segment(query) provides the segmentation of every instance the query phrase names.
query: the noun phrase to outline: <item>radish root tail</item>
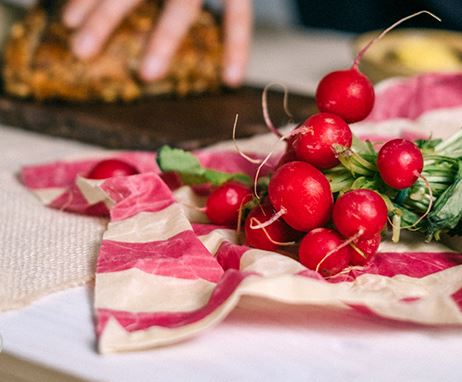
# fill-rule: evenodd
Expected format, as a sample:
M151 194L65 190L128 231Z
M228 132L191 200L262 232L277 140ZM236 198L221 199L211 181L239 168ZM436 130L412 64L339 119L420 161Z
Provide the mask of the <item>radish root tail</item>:
M187 203L181 202L181 205L188 208L192 209L199 212L204 213L206 212L206 207L199 207L199 206Z
M272 82L274 83L267 84L264 89L262 93L262 110L265 123L268 129L274 134L280 138L282 135L274 125L272 122L269 112L268 105L268 92L271 87L276 86L280 86L283 88L284 92L283 105L284 111L289 118L291 122L294 118L292 114L289 109L288 103L288 99L289 91L286 85L280 83Z
M260 197L258 194L257 190L258 180L262 169L266 164L274 153L275 149L272 150L272 151L268 153L266 157L262 160L257 169L255 174L254 181L254 194L259 201ZM301 133L305 129L307 129L305 127L301 127L291 131L287 134L283 136L281 136L275 144L275 145L281 142L286 140L292 136Z
M252 224L252 219L251 221L250 228L253 229L261 229L267 227L276 221L285 214L288 212L283 208L277 212L269 219L262 223L258 222L256 225ZM258 219L252 218L256 220Z
M263 227L261 228L268 239L272 244L279 246L290 246L295 244L295 241L287 242L279 242L271 238L271 237L269 233L265 227ZM252 223L256 222L257 224L257 226L262 224L259 220L253 217L252 216L250 223L251 230L252 229L259 229L257 228L252 228L256 226Z
M236 134L237 127L238 121L238 114L236 114L232 133L232 140L235 148L239 155L248 161L253 164L260 164L262 160L258 159L252 158L243 152L239 147L237 143Z
M319 272L322 263L326 260L333 254L337 251L349 245L353 242L360 238L364 233L364 229L360 229L356 234L346 240L341 244L329 251L320 261L317 265L315 271Z
M387 28L374 38L367 43L358 53L353 64L353 69L358 69L359 63L365 53L371 46L373 44L382 38L390 31L402 23L410 19L422 14L427 14L440 22L441 22L441 19L432 13L426 10L421 11L417 12L403 18L399 20Z
M365 259L367 259L367 257L364 253L358 246L353 243L355 242L351 242L349 245L362 257Z
M352 279L354 279L354 277L348 274L352 271L356 271L354 270L360 271L364 271L365 267L363 266L353 265L345 268L341 271L333 275L327 276L326 275L325 279L333 279L340 276L344 275L348 275Z

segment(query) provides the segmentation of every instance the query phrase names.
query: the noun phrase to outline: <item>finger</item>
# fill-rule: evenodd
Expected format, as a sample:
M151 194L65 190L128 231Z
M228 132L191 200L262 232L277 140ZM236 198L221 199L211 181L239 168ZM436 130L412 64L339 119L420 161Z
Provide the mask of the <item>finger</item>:
M225 38L224 67L223 78L226 83L231 86L237 86L242 82L247 64L249 53L252 28L252 18L253 16L251 0L227 0L225 6Z
M166 4L159 21L152 34L147 46L144 58L141 65L140 72L141 77L147 81L152 81L160 78L167 73L171 60L182 40L197 17L201 8L202 0L169 0Z
M79 27L90 13L97 3L97 0L69 0L65 5L62 17L65 25L70 28L75 28Z
M75 54L79 57L85 59L93 56L99 52L110 35L128 13L142 1L140 0L118 0L117 2L112 0L101 0L95 9L91 13L74 37L72 43L72 47Z

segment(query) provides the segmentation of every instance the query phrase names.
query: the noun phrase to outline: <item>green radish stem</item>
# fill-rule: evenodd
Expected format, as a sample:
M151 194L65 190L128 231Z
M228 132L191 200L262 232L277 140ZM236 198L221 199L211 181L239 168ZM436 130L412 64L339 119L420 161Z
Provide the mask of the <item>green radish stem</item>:
M396 213L393 216L393 220L388 222L392 225L392 241L396 243L399 241L400 235L400 230L403 229L413 230L431 211L433 204L433 193L430 184L426 178L420 174L419 177L421 179L425 182L427 190L428 190L430 199L429 198L429 203L426 210L413 224L406 226L401 227L401 216Z

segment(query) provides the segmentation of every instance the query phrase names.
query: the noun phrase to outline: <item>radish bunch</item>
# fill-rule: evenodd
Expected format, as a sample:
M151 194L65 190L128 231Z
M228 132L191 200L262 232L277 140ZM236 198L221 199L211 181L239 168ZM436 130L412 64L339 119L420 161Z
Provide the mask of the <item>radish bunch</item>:
M359 247L366 239L379 235L386 223L388 212L387 207L380 195L370 190L354 190L338 198L334 206L334 197L328 180L322 171L333 168L340 163L337 150L347 150L351 148L353 136L348 123L357 122L367 117L373 106L375 97L372 83L358 70L359 58L351 69L332 72L325 76L319 84L316 94L316 103L320 111L299 125L289 136L287 149L269 182L268 191L268 198L273 207L284 221L295 230L308 232L301 242L298 254L301 262L307 267L318 271L327 276L337 273L350 264L351 252L356 259L358 252L365 260L366 256ZM372 246L368 246L368 258L373 255ZM325 227L333 224L338 231ZM356 264L362 262L355 259Z
M424 232L428 238L437 237L441 231L462 230L462 206L458 202L462 196L462 169L457 168L462 161L456 159L462 152L462 132L445 143L428 140L415 143L404 139L391 139L377 152L372 144L366 142L353 148L353 134L348 124L360 121L367 117L374 105L375 95L371 82L358 68L361 57L373 43L401 22L427 11L422 11L401 20L375 38L359 52L351 68L327 74L319 83L316 94L316 101L319 111L301 123L285 138L288 147L271 175L254 183L254 192L252 196L250 178L242 174L226 174L202 168L194 156L169 148L160 149L157 161L161 170L177 172L185 184L197 185L205 183L211 187L204 211L212 223L238 228L243 224L244 244L265 250L280 250L285 247L295 248L301 263L328 278L350 266L365 266L378 250L383 232L391 217L394 240L402 227ZM424 168L424 154L431 156L433 164L442 165L444 169ZM444 217L448 215L448 208L455 211L445 223Z
M352 145L351 132L344 121L327 113L320 113L301 124L290 138L292 155L285 163L279 163L271 174L259 179L256 195L252 190L252 180L248 175L223 173L202 167L195 156L181 150L164 147L158 152L158 165L166 173L175 172L184 184L199 186L202 194L206 191L207 201L203 210L212 223L238 229L242 226L243 244L260 249L290 253L308 267L329 278L351 266L364 266L373 258L378 249L388 218L392 221L392 230L407 228L423 232L429 240L443 232L462 232L462 167L462 130L446 141L424 140L413 142L401 139L393 139L383 145L377 153L373 145L365 143ZM313 159L299 154L302 145L309 146L307 150L320 153ZM325 137L323 130L330 131Z
M332 196L315 172L308 173L307 163L321 170L332 169L340 163L339 153L349 152L352 145L352 133L347 123L358 122L366 118L373 108L375 97L374 89L369 79L359 71L359 62L371 45L400 23L423 12L419 12L399 21L372 40L359 52L351 68L332 72L326 75L318 85L315 99L320 113L313 115L300 125L290 135L288 146L280 167L271 178L269 186L269 198L275 209L283 212L282 218L295 229L308 232L301 243L299 253L300 261L310 268L319 270L326 275L334 274L346 264L364 264L376 251L380 242L380 234L387 222L388 208L383 198L377 192L367 189L356 189L339 196L333 209L332 222L337 231L324 227L328 221L332 203ZM411 187L421 175L423 168L423 156L419 149L411 142L403 140L392 140L383 146L378 156L376 165L381 178L385 184L394 189L403 189ZM299 162L290 160L295 157Z

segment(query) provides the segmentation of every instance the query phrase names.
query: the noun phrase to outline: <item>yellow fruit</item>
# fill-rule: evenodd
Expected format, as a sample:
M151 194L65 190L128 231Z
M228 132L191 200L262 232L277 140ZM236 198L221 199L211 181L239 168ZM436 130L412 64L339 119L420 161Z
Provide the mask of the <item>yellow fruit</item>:
M427 38L423 38L416 36L416 37L405 39L400 43L396 45L394 52L397 58L402 64L410 69L423 72L432 71L454 71L462 68L462 64L458 59L454 51L449 46L444 44L441 40L435 40Z

